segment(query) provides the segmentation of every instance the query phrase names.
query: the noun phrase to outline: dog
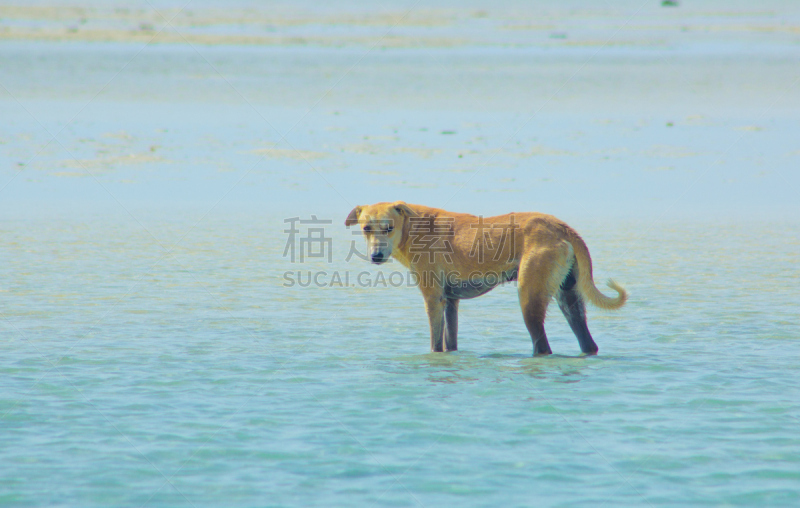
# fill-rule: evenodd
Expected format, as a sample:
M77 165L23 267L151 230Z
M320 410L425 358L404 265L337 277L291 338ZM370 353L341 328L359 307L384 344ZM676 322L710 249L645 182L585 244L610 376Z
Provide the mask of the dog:
M457 351L459 300L479 297L505 282L516 281L524 321L532 339L534 356L553 354L543 327L547 308L553 296L578 340L582 354L595 355L599 350L586 325L585 300L603 309L618 309L624 305L628 295L624 288L610 279L607 285L618 293L614 299L603 294L594 285L591 260L587 246L577 232L562 221L550 215L538 213L514 213L486 218L396 201L356 207L347 216L345 226L359 225L367 242L368 258L373 264L381 264L393 257L406 267L419 284L430 324L430 346L432 352Z

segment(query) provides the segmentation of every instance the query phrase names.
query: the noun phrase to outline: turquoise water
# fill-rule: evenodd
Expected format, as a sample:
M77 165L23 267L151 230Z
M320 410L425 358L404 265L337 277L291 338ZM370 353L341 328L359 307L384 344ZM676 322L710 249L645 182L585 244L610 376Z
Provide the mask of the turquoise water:
M203 228L189 231L199 217L189 216L163 223L143 221L163 247L133 221L100 219L3 222L2 502L6 505L156 506L549 505L795 505L800 499L800 468L797 287L798 277L798 226L686 224L649 231L640 223L612 224L585 232L600 278L612 274L629 286L631 302L618 313L590 311L589 322L601 350L598 357L579 357L578 344L555 308L547 323L554 356L533 359L513 287L504 287L479 299L462 302L460 352L430 355L423 305L415 288L284 288L280 273L297 267L280 257L286 241L281 219L265 219L256 226L243 215L203 220ZM343 263L341 251L332 265L313 263L310 268L370 273L361 280L375 280L377 272L359 263ZM348 236L334 234L335 246L347 245Z
M168 1L153 4L176 20L161 39L150 39L165 25L151 4L89 4L79 11L38 2L37 9L0 7L0 493L1 506L797 506L800 502L800 389L798 385L800 274L799 144L797 5L775 2L718 2L662 9L659 2L588 6L584 3L408 4L347 2L323 9L311 3L269 6L199 2L182 14ZM630 290L629 304L613 314L589 308L589 324L601 354L586 358L554 304L546 325L554 356L534 359L513 284L461 304L458 353L429 354L428 325L421 298L397 263L376 268L349 254L364 247L342 224L354 205L394 199L485 215L530 210L556 214L581 232L593 256L598 285L611 276ZM287 219L322 219L331 257L289 258Z

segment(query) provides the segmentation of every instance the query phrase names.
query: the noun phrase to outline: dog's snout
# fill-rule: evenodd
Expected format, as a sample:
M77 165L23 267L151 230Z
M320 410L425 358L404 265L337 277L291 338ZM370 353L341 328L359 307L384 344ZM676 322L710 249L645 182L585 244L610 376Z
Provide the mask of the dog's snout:
M371 254L371 261L374 263L379 263L383 262L384 258L384 256L382 252L376 252Z

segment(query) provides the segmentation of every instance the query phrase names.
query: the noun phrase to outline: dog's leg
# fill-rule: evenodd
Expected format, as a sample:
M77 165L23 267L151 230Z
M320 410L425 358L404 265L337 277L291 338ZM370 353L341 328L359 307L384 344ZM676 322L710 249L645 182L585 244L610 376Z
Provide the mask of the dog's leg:
M521 293L520 296L521 303L524 320L533 342L533 355L548 355L552 353L544 328L544 321L546 313L547 302L540 298L535 298L529 297L523 298Z
M446 299L442 296L437 296L433 297L426 297L425 302L426 310L428 315L430 327L430 343L432 352L443 352L443 341L445 329L445 311Z
M520 302L525 323L533 342L533 355L553 354L545 333L544 324L547 307L552 297L569 270L572 253L571 245L565 243L561 245L529 251L524 254L520 264L518 280L518 287Z
M445 339L445 351L456 351L458 348L457 344L458 322L458 306L459 300L448 298L445 304L445 331L444 335Z
M586 354L596 354L599 350L590 333L587 325L584 300L576 288L577 268L575 265L565 279L556 295L556 299L561 310L570 326L577 338L582 352Z

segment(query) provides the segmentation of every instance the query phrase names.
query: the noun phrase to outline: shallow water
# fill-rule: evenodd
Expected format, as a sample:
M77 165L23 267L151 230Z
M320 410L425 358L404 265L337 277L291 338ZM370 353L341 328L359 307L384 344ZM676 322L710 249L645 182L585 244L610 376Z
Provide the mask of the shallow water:
M414 6L404 22L400 6L351 2L329 11L305 4L271 10L240 1L226 13L202 1L161 40L145 44L160 19L150 6L2 11L0 55L0 177L0 503L4 506L685 506L689 505L796 506L800 501L800 391L798 387L800 248L798 189L797 13L793 3L713 2L701 7L547 5L539 11L523 3L492 11L479 3ZM534 359L513 284L461 304L459 352L430 355L423 302L396 263L376 268L349 254L364 247L342 224L353 205L395 199L487 215L523 209L554 213L579 229L592 253L597 283L612 277L630 290L629 304L615 313L589 309L589 324L601 354L584 358L555 304L546 324L554 356ZM290 260L286 218L322 219L332 256Z
M580 357L577 343L555 308L547 321L554 356L534 359L512 285L462 304L460 352L430 355L423 306L415 287L285 288L280 272L298 268L280 257L286 240L279 218L255 226L240 216L205 221L169 253L169 242L182 236L198 219L190 216L146 225L165 241L163 248L131 220L3 222L2 467L4 504L117 505L477 505L722 504L797 504L800 457L798 390L798 227L687 225L642 235L641 223L617 225L585 234L594 253L598 280L612 274L632 291L630 303L618 313L590 311L589 323L601 350L598 357ZM375 281L377 270L342 260L342 250L333 263L304 264L303 269L371 274L362 281ZM349 237L339 234L334 245L347 245Z

